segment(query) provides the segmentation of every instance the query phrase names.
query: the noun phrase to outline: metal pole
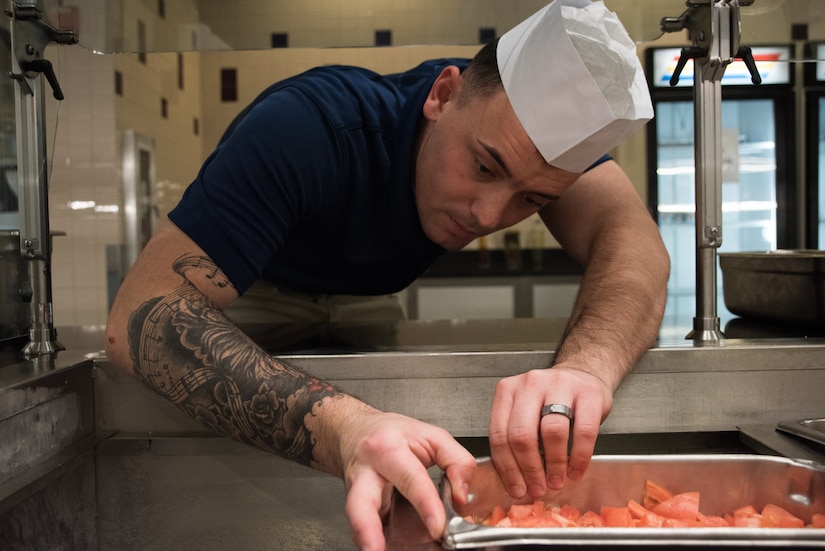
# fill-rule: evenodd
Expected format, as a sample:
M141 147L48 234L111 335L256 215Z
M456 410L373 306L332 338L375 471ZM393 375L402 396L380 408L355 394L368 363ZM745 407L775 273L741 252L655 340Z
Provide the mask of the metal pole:
M760 80L749 48L740 48L740 5L750 5L753 0L687 0L688 9L678 18L662 18L661 27L664 32L675 32L686 29L693 43L692 47L682 49L681 57L671 81L672 86L677 83L682 69L690 58L694 63L694 129L696 260L696 315L693 321L693 329L686 337L698 341L716 342L723 338L717 311L717 249L722 245L722 174L721 81L727 66L737 57L742 57L751 72L754 83Z
M722 232L721 105L721 79L706 80L698 76L711 61L695 61L694 82L695 175L696 277L696 315L693 321L693 330L687 337L695 340L714 341L723 337L717 310L717 250L722 241Z

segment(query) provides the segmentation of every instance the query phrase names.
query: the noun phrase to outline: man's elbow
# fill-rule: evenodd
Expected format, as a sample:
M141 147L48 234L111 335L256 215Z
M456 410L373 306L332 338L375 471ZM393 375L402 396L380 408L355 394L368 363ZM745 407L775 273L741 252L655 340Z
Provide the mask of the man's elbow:
M105 336L105 350L106 356L110 363L119 369L131 375L134 371L133 359L131 359L127 328L124 323L120 323L116 316L110 315L106 325Z

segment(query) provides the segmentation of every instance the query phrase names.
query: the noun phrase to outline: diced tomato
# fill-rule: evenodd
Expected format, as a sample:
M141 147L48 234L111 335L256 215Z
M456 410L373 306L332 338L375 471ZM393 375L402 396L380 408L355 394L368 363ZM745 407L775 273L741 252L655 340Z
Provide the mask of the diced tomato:
M489 520L490 524L494 526L496 525L503 519L507 516L502 506L496 505L491 513Z
M529 516L518 518L510 518L513 526L526 528L535 527L542 525L542 520L540 517L529 515Z
M590 510L588 510L577 519L576 524L577 526L586 527L604 527L605 523L604 519L598 514Z
M605 525L609 527L630 527L635 525L629 511L628 507L603 506L601 509L601 515L605 522Z
M699 492L685 492L673 496L660 503L652 509L655 513L668 518L683 520L695 520L699 511L699 506L700 496Z
M645 483L645 488L643 502L644 507L652 510L655 506L664 501L665 501L673 496L672 492L671 492L663 486L649 479Z
M634 519L642 519L649 511L638 502L632 499L628 501L628 508L631 515Z
M583 514L578 509L568 504L548 506L541 500L535 500L531 503L511 505L507 511L501 506L496 506L482 524L503 527L723 527L772 528L825 528L825 513L813 513L808 524L788 510L774 504L765 504L761 511L750 505L741 506L721 516L703 514L699 509L700 492L686 492L674 494L664 487L648 479L642 504L630 498L626 506L602 506L600 515L590 509ZM471 517L464 517L469 522L475 522Z
M657 514L645 508L640 504L634 500L630 499L628 503L628 508L632 517L636 520L636 525L640 527L661 527L665 521L665 517Z
M732 526L737 527L762 527L763 525L762 516L758 513L741 513L739 514L734 514L733 519Z
M533 504L514 504L510 506L507 516L512 520L515 520L524 518L533 515L534 507L533 509Z
M580 511L576 508L570 505L565 504L558 510L558 514L567 519L574 521L578 519L581 515Z
M544 527L550 527L552 528L569 526L570 521L561 517L556 516L554 517L550 515L546 514L539 518L539 526ZM563 519L564 524L559 521Z
M707 516L704 522L707 526L712 527L730 527L730 522L725 518L721 516Z
M765 523L771 523L774 527L785 528L804 528L804 521L783 508L769 503L764 506L761 514Z
M659 515L651 511L647 511L638 521L638 526L643 527L660 527L665 526L666 521L670 520L665 517Z
M544 512L544 518L548 519L556 525L563 527L572 527L576 525L575 520L570 519L563 515L559 512L551 509Z
M689 526L704 527L730 527L730 522L727 518L720 516L706 516L700 512L697 516L697 519L693 521L689 521Z
M814 513L812 516L810 526L816 528L825 528L825 514L821 513Z
M732 511L733 516L744 514L752 515L758 513L757 509L751 505L746 505L741 507L737 508Z

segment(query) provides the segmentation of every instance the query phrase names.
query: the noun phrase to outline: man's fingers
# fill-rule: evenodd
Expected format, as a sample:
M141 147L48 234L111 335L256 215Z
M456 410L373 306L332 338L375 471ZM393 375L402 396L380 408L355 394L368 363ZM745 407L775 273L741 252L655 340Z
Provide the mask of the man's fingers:
M506 489L510 495L516 498L521 498L527 493L527 487L514 453L510 446L509 433L510 416L513 408L513 397L512 393L504 389L504 380L497 385L491 410L489 425L489 441L492 459Z
M451 496L454 502L461 504L466 504L468 500L469 484L476 466L476 459L462 446L451 439L448 446L442 446L436 449L435 463L444 471L450 483L451 489Z
M548 488L559 491L569 479L576 480L581 478L589 465L601 422L610 410L611 396L601 380L590 374L576 369L558 368L535 370L499 381L494 397L489 430L491 456L507 490L513 497L520 498L528 493L535 498L545 494ZM571 408L575 422L565 415L563 406ZM547 415L541 416L543 407L554 405Z
M357 444L351 448L350 459L345 462L344 476L348 490L346 511L352 530L354 543L361 549L381 548L385 545L382 520L390 504L393 488L403 495L416 511L433 539L442 538L446 520L445 507L427 468L436 465L444 470L452 486L452 497L458 503L466 503L470 478L475 468L475 458L445 430L396 414L372 414L362 426L357 426L366 437L356 439Z
M541 434L544 449L545 473L548 486L553 490L560 490L564 485L567 477L568 467L568 444L572 428L572 424L566 416L558 414L550 414L543 417L540 424Z
M570 449L567 474L570 479L577 480L581 478L588 467L594 450L602 418L601 408L596 408L584 401L579 401L581 405L577 408L575 422L571 427L572 433L572 445Z
M382 516L389 501L389 492L392 488L381 476L369 469L362 469L352 477L350 487L347 494L345 510L350 525L352 540L356 547L363 551L384 551L385 545Z
M446 523L446 514L436 487L423 464L409 449L399 448L384 455L376 464L377 471L393 485L410 503L417 512L427 528L430 535L435 539L440 539Z
M532 401L531 406L526 398L524 407L515 409L511 412L508 433L509 443L525 481L527 492L534 497L540 497L546 493L545 463L542 457L538 438L540 427L540 412L541 408L540 397L536 396Z

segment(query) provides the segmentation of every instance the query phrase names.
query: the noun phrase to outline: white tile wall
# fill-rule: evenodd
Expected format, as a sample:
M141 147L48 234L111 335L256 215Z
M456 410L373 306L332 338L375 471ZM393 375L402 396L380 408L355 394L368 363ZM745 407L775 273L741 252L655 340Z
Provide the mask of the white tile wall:
M105 244L119 241L119 220L116 213L101 211L100 207L117 204L119 175L116 163L116 135L113 94L113 58L95 55L79 47L59 47L51 50L49 56L53 61L58 79L66 99L61 102L47 100L47 147L51 168L49 195L50 223L53 232L65 232L66 236L56 236L53 241L52 284L56 325L87 325L103 323L108 307L106 293ZM79 208L76 202L84 202L87 206Z

